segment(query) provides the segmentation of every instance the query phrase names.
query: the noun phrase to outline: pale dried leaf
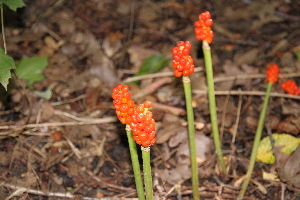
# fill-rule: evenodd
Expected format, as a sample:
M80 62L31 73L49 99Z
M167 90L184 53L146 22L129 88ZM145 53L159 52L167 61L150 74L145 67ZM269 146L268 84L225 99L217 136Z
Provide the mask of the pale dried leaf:
M186 180L190 178L191 176L191 171L189 167L189 165L185 164L180 164L175 166L177 167L171 170L167 169L158 170L158 172L160 179L164 182L166 182L172 185L178 184L179 181Z
M295 116L291 116L282 121L278 124L277 128L280 132L284 132L293 134L294 135L298 135L300 131L300 117Z
M211 155L213 147L213 143L211 138L206 136L202 133L198 131L197 130L195 137L196 146L197 156L198 157L202 160L205 161L208 157L208 155ZM176 156L177 162L180 164L190 164L190 154L188 138L186 138L185 141L181 141L181 143L178 149Z
M117 73L112 61L107 57L102 54L102 53L98 51L97 55L96 52L92 57L92 62L94 63L89 70L91 74L99 78L99 79L102 83L106 83L110 88L116 87L115 86L120 82L117 77Z
M282 181L287 183L287 187L291 190L293 190L299 192L300 192L300 144L295 151L289 157L286 162L277 162L277 172L278 170L279 177ZM276 158L277 160L277 155Z
M158 51L151 49L144 48L139 46L133 45L134 46L130 46L127 51L130 56L130 61L133 65L134 66L133 69L135 72L138 72L139 70L146 58L157 53L159 53Z
M156 135L156 142L157 144L161 144L166 142L174 135L178 132L178 128L182 126L179 124L174 123L174 124L165 125L164 128L159 130Z
M111 33L109 36L105 37L102 44L102 48L107 56L110 57L114 55L115 53L119 51L119 50L122 46L121 40L120 36L113 36L118 34L116 33Z
M258 48L254 48L244 53L240 54L237 55L234 59L234 64L238 66L242 64L251 64L257 60L257 56L259 52L259 49Z

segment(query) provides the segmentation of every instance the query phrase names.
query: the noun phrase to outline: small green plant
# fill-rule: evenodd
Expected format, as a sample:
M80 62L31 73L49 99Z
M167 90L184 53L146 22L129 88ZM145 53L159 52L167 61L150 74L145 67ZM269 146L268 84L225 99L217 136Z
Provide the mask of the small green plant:
M140 76L148 74L151 74L157 72L162 69L168 65L169 61L163 54L159 53L157 53L147 58L144 62L140 68L139 72L138 72L133 76Z
M5 54L4 50L1 47L0 50L0 82L7 91L7 86L9 82L9 80L12 76L11 75L11 70L15 70L16 68L13 58Z
M45 78L42 74L43 70L48 66L47 56L39 57L25 58L21 59L17 65L15 65L14 59L7 54L5 38L5 35L3 34L4 49L0 48L0 82L6 90L9 83L9 79L13 77L12 76L11 70L15 70L14 73L17 77L26 81L28 87L33 90L33 83L41 81ZM22 0L0 0L1 17L2 27L2 34L4 32L3 5L6 5L10 9L14 11L26 5L24 3ZM45 98L51 98L51 92L47 91L47 93L37 92L37 96L38 95Z
M9 80L12 76L11 75L11 70L12 70L16 69L14 61L10 56L6 55L7 53L6 47L6 43L4 31L3 7L4 5L8 6L8 8L14 11L18 10L16 9L25 6L24 2L21 0L0 0L1 20L2 27L1 25L1 27L3 35L4 50L0 48L0 82L7 91L7 86L9 82Z

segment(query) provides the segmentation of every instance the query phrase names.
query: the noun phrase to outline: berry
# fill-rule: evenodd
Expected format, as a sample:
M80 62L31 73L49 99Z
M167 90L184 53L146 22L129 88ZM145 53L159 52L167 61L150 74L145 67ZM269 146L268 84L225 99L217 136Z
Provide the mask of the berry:
M188 54L190 54L191 44L189 41L181 41L176 43L177 46L172 49L173 58L173 62L172 65L174 69L174 74L176 77L187 76L192 73L194 72L194 68L193 61L192 57Z
M112 90L112 95L114 107L116 109L116 113L118 118L122 124L130 123L132 121L131 116L133 112L134 106L134 102L129 98L131 98L131 94L127 91L129 90L128 86L124 86L120 84Z
M149 146L154 144L156 140L155 137L155 126L154 128L155 123L154 119L152 117L152 112L148 111L148 110L152 105L150 101L147 101L143 103L145 104L140 104L134 112L132 116L132 121L130 124L133 134L133 138L136 142L136 143L145 147Z
M291 95L299 95L300 93L300 91L296 83L293 81L289 79L290 80L285 81L287 82L281 83L281 87L283 88L285 92Z
M211 29L212 24L213 26L213 21L209 12L207 10L199 15L199 20L194 23L195 27L194 31L196 36L196 39L202 41L206 40L205 41L210 44L214 35L213 36L213 32Z
M112 90L112 94L113 102L116 112L118 118L122 124L129 124L133 134L133 138L136 142L136 143L147 147L154 144L156 140L155 137L155 126L154 128L155 122L152 117L152 113L147 109L151 108L152 104L149 100L140 105L134 110L135 103L130 99L131 97L130 93L128 92L129 88L120 84ZM173 51L179 55L181 51L178 47L178 51ZM183 43L184 46L187 43Z
M266 80L268 82L272 82L273 84L277 82L278 80L279 68L277 64L273 64L269 66L266 72L267 77Z

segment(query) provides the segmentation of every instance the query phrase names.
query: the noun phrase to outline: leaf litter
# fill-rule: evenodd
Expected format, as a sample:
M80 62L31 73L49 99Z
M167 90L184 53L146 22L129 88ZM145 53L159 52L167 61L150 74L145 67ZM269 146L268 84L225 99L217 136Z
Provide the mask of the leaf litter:
M235 80L216 82L217 91L229 91L239 89L246 91L264 91L265 87L264 78L237 78L241 76L256 75L263 75L268 63L280 62L282 73L295 74L300 67L294 50L299 44L299 39L296 35L299 25L297 18L298 8L293 3L268 1L263 2L255 1L246 3L242 1L226 2L219 1L199 3L195 1L125 1L62 1L54 8L55 0L49 1L27 1L22 17L24 27L6 27L8 54L18 61L32 56L48 54L48 66L43 73L45 79L32 85L37 91L53 90L50 100L38 98L32 90L24 89L24 83L17 81L16 88L5 94L7 98L0 105L1 140L0 159L1 182L0 195L6 198L15 197L34 199L44 195L46 199L65 197L74 198L135 198L133 177L123 125L116 123L93 123L91 119L97 120L108 117L115 117L109 92L116 84L140 71L145 60L151 56L160 53L170 60L170 50L177 41L189 38L196 50L201 46L194 38L192 25L201 11L210 10L216 22L214 42L212 46L215 77L236 76ZM233 186L245 173L263 97L259 96L250 96L241 94L242 108L235 144L231 144L233 127L236 125L238 97L231 94L227 105L224 96L217 96L218 114L218 124L224 128L222 139L224 153L231 167L227 177L221 177L216 166L216 160L212 141L204 71L193 74L193 88L205 92L193 96L195 119L199 126L196 138L200 185L200 194L202 199L237 199L237 190L226 186ZM157 142L152 151L154 173L158 173L156 188L156 196L161 199L191 199L191 189L184 99L179 80L174 77L148 77L135 86L131 85L132 94L139 101L146 99L153 101L155 117L157 121ZM289 188L282 194L281 185L262 179L258 162L252 178L253 183L244 199L275 199L281 195L288 199L296 198L299 187L299 147L289 155L275 154L277 159L276 170L280 179ZM271 97L267 119L273 121L272 131L296 135L299 133L297 108L300 100L279 97ZM204 67L201 52L194 51L196 67ZM170 64L156 73L173 72ZM263 164L263 169L267 172L272 172L272 166ZM274 93L284 93L280 87L274 87ZM73 125L60 126L61 122L72 123ZM29 127L14 127L14 125L25 125L29 123ZM296 81L299 85L299 76L291 76ZM45 191L52 192L50 196Z

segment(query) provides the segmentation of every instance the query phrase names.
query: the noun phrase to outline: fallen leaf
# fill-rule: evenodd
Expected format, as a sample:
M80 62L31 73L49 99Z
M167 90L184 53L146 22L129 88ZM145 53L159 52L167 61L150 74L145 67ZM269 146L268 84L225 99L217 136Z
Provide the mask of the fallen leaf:
M294 191L299 192L300 192L300 146L298 146L296 150L290 155L289 156L286 162L278 162L277 164L277 168L278 174L280 179L287 184L287 188Z
M280 152L287 154L291 154L296 149L300 142L300 139L297 138L288 134L272 134L272 136L274 140L274 145L280 149ZM262 139L259 145L256 161L259 161L268 164L273 164L275 161L275 157L272 150L272 146L271 143L270 138L269 136Z
M283 132L290 133L294 135L298 135L298 134L300 131L300 117L295 116L291 116L287 118L279 123L276 128L278 129L276 130Z
M200 131L196 131L195 139L196 145L197 157L204 161L212 154L213 147L213 143L211 138L206 136L201 132ZM178 150L176 154L176 158L178 163L181 164L190 164L190 153L189 146L188 137L187 134L185 140L182 140L180 146L179 144Z

